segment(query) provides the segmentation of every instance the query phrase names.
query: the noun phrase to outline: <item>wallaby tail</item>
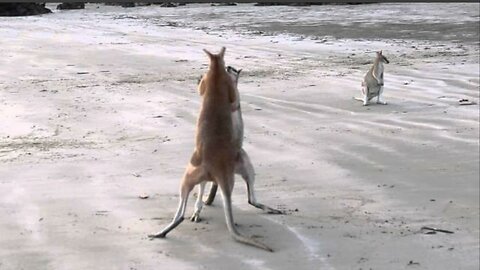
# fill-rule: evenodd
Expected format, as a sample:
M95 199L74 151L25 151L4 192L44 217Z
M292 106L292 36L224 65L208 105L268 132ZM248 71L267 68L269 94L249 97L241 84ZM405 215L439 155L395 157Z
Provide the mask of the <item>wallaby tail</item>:
M217 184L213 182L210 190L209 195L205 202L205 205L211 205L213 202L214 201L218 186Z
M233 218L231 199L231 197L224 189L221 185L221 189L223 198L224 208L226 219L227 226L231 234L232 238L238 242L248 245L256 247L273 253L273 249L262 243L256 241L250 238L246 237L242 235L236 230L235 225Z

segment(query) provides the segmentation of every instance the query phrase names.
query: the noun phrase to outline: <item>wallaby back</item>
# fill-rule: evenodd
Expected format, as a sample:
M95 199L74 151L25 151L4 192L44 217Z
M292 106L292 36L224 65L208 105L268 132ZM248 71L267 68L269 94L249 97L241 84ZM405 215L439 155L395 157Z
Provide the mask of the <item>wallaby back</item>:
M225 48L223 47L219 54L213 54L204 49L210 60L209 69L202 79L199 86L199 91L203 98L199 116L197 123L196 148L197 154L205 167L212 168L217 168L221 167L223 163L231 163L232 167L237 151L232 143L233 133L231 114L231 108L236 99L235 86L225 69L224 58Z

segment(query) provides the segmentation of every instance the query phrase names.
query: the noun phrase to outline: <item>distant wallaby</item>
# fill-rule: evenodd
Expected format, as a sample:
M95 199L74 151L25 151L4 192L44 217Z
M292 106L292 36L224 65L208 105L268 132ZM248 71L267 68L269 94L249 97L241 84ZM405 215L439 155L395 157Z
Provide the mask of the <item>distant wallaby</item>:
M236 88L230 76L225 69L224 59L225 47L217 55L204 50L210 59L209 69L200 82L198 89L200 94L203 98L199 116L197 121L196 144L193 154L187 167L180 188L180 202L173 221L161 231L148 237L155 238L164 238L166 234L183 222L189 194L195 185L199 184L202 190L205 186L206 181L212 181L219 186L222 194L227 226L232 236L236 241L270 251L274 251L270 247L238 233L233 218L231 196L234 184L234 172L239 158L241 154L237 146L234 142L234 133L231 114L236 100Z
M242 69L238 70L228 65L227 71L235 85L236 100L232 108L232 121L234 133L234 144L238 147L240 154L235 165L235 173L241 175L246 182L248 195L248 202L253 206L263 210L271 214L282 214L283 212L265 205L257 202L254 189L255 174L253 166L247 153L242 147L243 145L243 138L244 130L240 102L240 95L238 89L238 81ZM203 206L203 200L202 202L203 191L200 185L199 194L196 203L195 212L191 218L192 221L198 222L200 213ZM217 190L217 185L213 182L207 199L205 202L206 205L210 205L213 203Z
M377 103L385 105L388 104L380 98L383 92L384 86L384 68L383 63L389 64L389 62L385 56L383 56L382 51L378 51L380 52L376 52L376 58L372 66L365 76L362 85L362 90L363 98L354 98L363 102L363 106L367 106L372 98L377 97Z

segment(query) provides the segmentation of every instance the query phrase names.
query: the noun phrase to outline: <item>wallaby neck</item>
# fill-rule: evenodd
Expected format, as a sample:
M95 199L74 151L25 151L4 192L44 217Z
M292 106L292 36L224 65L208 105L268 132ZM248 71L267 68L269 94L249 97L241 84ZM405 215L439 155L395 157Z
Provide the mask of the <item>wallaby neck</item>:
M220 70L224 70L225 68L223 63L219 63L219 61L220 60L216 59L212 61L211 62L209 68L210 71L215 72L219 72Z
M373 66L373 71L376 77L379 77L383 72L384 69L383 62L379 60L381 59L376 59Z

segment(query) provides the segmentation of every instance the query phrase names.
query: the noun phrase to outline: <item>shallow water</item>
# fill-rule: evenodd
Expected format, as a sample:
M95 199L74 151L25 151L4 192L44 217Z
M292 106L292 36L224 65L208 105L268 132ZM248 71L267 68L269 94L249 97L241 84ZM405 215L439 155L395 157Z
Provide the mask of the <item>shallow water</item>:
M436 41L479 42L479 24L480 5L476 3L406 3L400 4L337 5L333 5L302 7L278 6L258 7L248 4L234 6L205 8L205 5L189 5L172 9L157 9L139 17L150 20L157 20L163 23L169 22L179 26L193 27L213 31L218 30L233 29L240 32L255 32L259 34L290 34L322 38L326 36L342 39L412 39Z

